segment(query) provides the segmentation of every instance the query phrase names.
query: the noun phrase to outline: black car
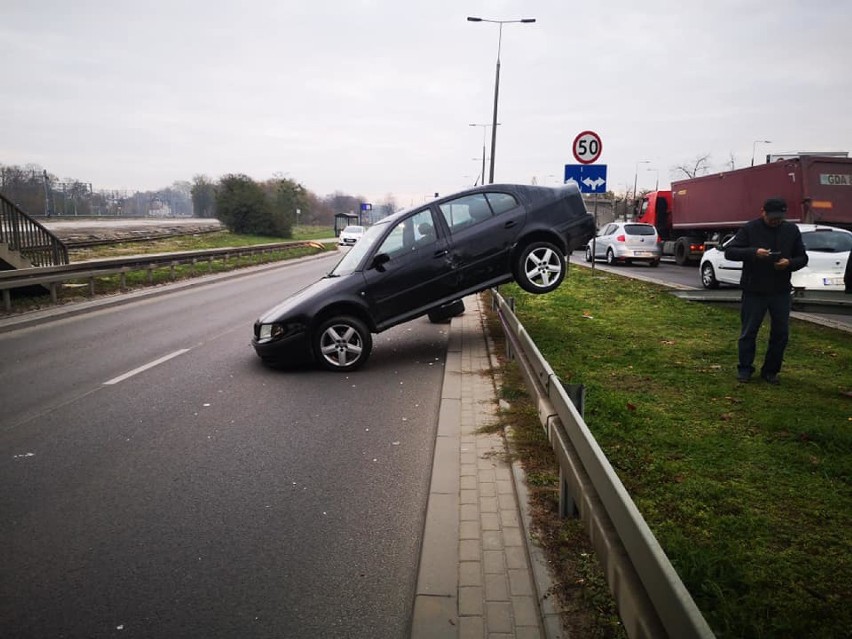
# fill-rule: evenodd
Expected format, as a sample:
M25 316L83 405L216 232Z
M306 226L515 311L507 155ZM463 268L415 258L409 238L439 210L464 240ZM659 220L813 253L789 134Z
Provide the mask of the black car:
M473 188L390 216L371 226L327 276L308 286L260 317L254 325L253 347L264 362L281 363L311 357L324 368L337 371L352 371L366 362L372 347L372 334L427 314L432 321L444 320L463 311L462 297L514 280L525 290L539 295L557 289L567 271L566 255L585 244L595 231L594 219L587 211L575 183L556 188L518 185L490 185Z

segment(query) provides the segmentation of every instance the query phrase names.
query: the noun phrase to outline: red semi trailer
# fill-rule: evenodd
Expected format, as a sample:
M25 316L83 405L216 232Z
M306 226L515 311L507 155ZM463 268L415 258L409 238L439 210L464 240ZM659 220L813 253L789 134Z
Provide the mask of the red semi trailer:
M637 202L635 220L655 225L661 239L664 256L673 256L678 264L697 262L706 248L716 245L751 219L758 217L764 200L769 197L783 197L788 203L787 219L792 222L817 223L852 229L852 159L816 156L803 156L747 168L673 182L671 190L650 192Z

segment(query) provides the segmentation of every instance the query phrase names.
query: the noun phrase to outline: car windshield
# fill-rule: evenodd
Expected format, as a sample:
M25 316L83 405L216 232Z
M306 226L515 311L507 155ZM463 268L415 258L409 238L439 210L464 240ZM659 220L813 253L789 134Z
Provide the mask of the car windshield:
M366 254L371 252L377 240L387 228L387 223L383 222L379 222L366 229L361 237L342 258L329 274L331 277L338 277L350 274L354 272Z
M835 253L850 251L852 248L852 234L837 231L825 230L816 230L802 233L802 239L805 246L806 250L822 252Z

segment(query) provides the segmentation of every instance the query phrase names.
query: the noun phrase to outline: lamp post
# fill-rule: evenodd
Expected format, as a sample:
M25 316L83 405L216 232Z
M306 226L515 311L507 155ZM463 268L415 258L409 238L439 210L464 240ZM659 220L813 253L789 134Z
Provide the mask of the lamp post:
M648 164L652 163L648 160L637 160L635 167L634 180L633 199L635 203L637 193L638 168L639 164Z
M756 144L760 143L761 144L770 144L771 142L772 141L764 140L757 140L753 142L753 149L751 162L751 166L754 166Z
M469 126L472 127L483 127L483 136L482 159L482 169L479 181L481 185L484 184L485 177L486 149L487 128L493 125L491 124L484 124L470 123ZM501 125L497 122L497 126Z
M510 23L533 23L537 20L534 18L527 18L515 20L494 20L477 17L468 16L467 20L471 22L487 22L494 23L499 25L499 31L495 83L492 128L491 153L490 164L489 183L494 183L494 177L495 155L496 145L496 135L498 104L500 69L500 57L502 37L502 25Z

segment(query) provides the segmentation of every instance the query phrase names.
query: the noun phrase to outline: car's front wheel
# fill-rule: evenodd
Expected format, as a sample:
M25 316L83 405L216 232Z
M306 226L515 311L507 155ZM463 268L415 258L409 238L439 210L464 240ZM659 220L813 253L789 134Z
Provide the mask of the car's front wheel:
M372 346L372 337L368 328L360 319L350 316L337 316L329 319L320 324L312 339L312 343L316 360L323 368L333 371L352 371L361 366L368 359Z
M562 251L553 243L545 241L538 241L530 244L523 249L518 256L515 268L515 278L519 286L526 291L535 294L543 294L555 290L561 283L565 276L566 270L566 260Z
M710 262L705 262L701 268L701 275L702 285L707 289L715 289L719 288L719 282L716 278L714 268Z

